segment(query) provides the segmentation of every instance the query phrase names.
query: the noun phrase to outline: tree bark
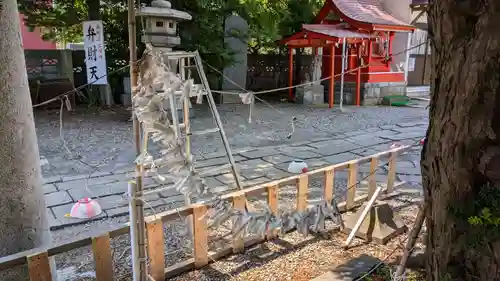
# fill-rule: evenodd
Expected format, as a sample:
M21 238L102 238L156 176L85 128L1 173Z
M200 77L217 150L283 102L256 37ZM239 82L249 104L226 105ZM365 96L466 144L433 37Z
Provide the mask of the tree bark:
M15 0L3 0L0 4L0 125L0 157L2 164L0 171L0 256L4 256L34 248L44 246L51 243L43 192L38 146L26 69L24 53L22 45L17 3ZM29 280L26 269L21 267L17 270L11 270L7 272L0 272L0 281L18 281Z
M489 235L479 232L477 227L467 221L467 216L474 216L467 211L482 199L481 195L488 183L499 189L500 167L500 1L494 0L441 0L432 2L428 15L432 50L431 61L432 70L431 87L430 122L422 154L422 170L425 199L428 205L426 216L428 234L427 239L427 280L432 281L465 280L500 280L500 245L498 235ZM474 239L483 241L482 245L468 243ZM488 226L490 230L498 230L498 226ZM498 193L491 200L500 200Z

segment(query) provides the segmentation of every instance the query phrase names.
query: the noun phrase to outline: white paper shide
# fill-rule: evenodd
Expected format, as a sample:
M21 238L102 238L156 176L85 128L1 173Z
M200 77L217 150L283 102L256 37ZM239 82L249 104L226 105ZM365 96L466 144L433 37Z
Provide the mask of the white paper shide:
M107 77L107 73L105 53L104 30L102 21L98 20L96 21L83 21L83 27L84 43L86 67L87 73L87 82L96 85L108 85Z

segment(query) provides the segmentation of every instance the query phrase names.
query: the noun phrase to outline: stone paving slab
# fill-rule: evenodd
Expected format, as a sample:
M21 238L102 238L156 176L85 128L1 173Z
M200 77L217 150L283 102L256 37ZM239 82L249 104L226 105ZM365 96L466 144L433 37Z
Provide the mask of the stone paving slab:
M352 281L361 276L382 261L377 258L363 254L352 259L346 263L337 266L329 270L325 273L311 280L312 281Z
M279 150L270 148L272 149L254 150L255 151L240 152L239 155L249 159L254 159L273 155L278 154L281 152Z
M293 161L296 158L282 154L278 154L276 155L268 156L261 158L265 161L275 165L279 164Z
M364 156L368 156L388 149L395 140L404 143L412 142L417 138L422 138L425 133L425 124L414 122L410 125L404 124L387 126L382 128L373 128L340 134L334 138L320 138L284 146L242 149L232 152L236 162L245 187L251 186L291 176L287 171L289 163L295 159L304 159L308 165L310 170L355 159ZM134 177L134 167L130 164L112 172L97 172L92 174L63 177L56 176L44 179L45 183L43 187L50 220L50 227L54 229L76 224L80 224L88 221L65 217L75 202L85 197L96 197L104 211L101 215L91 220L127 215L128 211L126 195L127 189L127 181ZM229 162L224 152L202 154L195 163L197 171L204 174L204 179L213 192L222 193L236 190L236 184L230 168L220 169L214 172L214 168L223 166ZM175 190L167 190L158 194L154 194L147 198L148 208L164 207L174 203L184 202L184 196ZM397 167L397 175L402 179L420 180L420 167L416 167L409 161L403 161L398 158ZM335 182L347 181L347 170L335 171ZM361 165L359 169L359 180L369 175L369 165ZM152 188L160 186L152 178L146 177L144 181L145 188ZM379 169L376 176L377 180L386 181L386 170ZM419 162L418 158L411 160ZM361 187L358 192L364 192Z

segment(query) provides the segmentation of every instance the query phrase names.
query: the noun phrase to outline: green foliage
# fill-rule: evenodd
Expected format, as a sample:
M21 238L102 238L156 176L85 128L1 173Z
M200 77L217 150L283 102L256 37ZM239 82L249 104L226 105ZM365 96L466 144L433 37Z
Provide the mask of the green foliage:
M375 270L360 280L361 281L389 281L393 280L393 279L391 275L391 268L387 265L384 264L380 266ZM425 279L422 272L412 271L406 271L404 280L407 281L424 281ZM360 275L363 276L367 273L364 273Z
M180 23L179 30L182 44L180 47L185 50L198 50L205 61L216 68L221 69L233 63L233 56L224 42L224 21L230 14L238 14L248 22L249 30L247 34L234 31L228 35L248 40L249 49L250 53L279 53L280 47L274 41L300 30L303 23L310 23L323 4L325 0L171 0L172 6L176 9L186 11L192 15L193 20ZM82 41L82 22L88 19L88 14L100 14L104 24L107 62L111 62L118 59L128 60L128 44L127 9L126 0L53 0L53 7L39 2L20 1L19 9L26 17L26 25L31 28L38 27L43 27L43 39L65 43ZM206 69L209 80L212 87L217 87L221 78ZM138 20L137 37L141 36L140 20ZM147 0L141 4L149 5L152 0ZM101 7L98 11L88 7Z
M25 23L31 30L35 27L42 27L43 39L48 41L71 42L79 42L82 36L81 25L82 19L86 18L87 12L87 7L84 0L74 0L70 1L64 0L59 1L55 0L52 6L40 1L19 1L19 11L25 15Z
M466 231L467 243L472 247L482 247L490 241L495 241L500 239L500 189L492 184L486 183L475 191L476 193L473 200L466 202L458 202L451 207L450 211L459 221L463 221L467 225L473 227L467 227Z
M493 216L490 209L488 208L483 208L479 216L470 216L468 220L471 225L480 226L489 226L496 227L500 226L500 217L496 216Z

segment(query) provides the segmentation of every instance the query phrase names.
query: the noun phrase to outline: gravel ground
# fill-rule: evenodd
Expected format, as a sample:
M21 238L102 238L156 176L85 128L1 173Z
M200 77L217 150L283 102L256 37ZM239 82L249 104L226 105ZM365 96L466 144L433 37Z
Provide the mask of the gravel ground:
M200 270L190 272L171 279L176 281L195 280L208 280L212 281L221 280L308 280L321 274L333 265L339 265L362 253L370 255L391 262L402 253L399 249L388 258L388 254L404 243L405 235L396 238L384 246L372 244L367 244L358 239L354 240L352 249L344 251L341 246L347 235L338 232L332 222L326 222L327 232L319 235L310 235L305 237L294 231L278 239L255 246L238 255L234 255L216 262ZM91 248L84 247L56 257L57 267L60 273L59 281L95 281ZM164 225L166 267L191 257L183 219L179 219ZM98 234L127 222L128 217L123 217L104 222L94 222L87 225L67 228L53 232L53 239L55 243L60 243L69 238L85 237ZM129 235L124 235L117 238L112 239L112 243L116 281L129 281L131 268L129 241ZM416 215L416 202L421 198L419 194L414 192L391 199L389 202L400 215L410 228ZM286 186L280 189L279 198L279 212L294 210L296 206L296 190L294 186ZM228 232L228 225L210 231L209 236L210 250L217 250L231 242L227 238L219 238ZM323 178L316 178L310 182L309 200L321 198ZM344 194L348 183L340 180L336 182L336 194ZM264 196L257 196L248 199L256 206L266 201ZM168 209L174 208L179 206L171 205ZM159 212L165 209L159 209L155 212ZM146 212L152 214L151 209ZM266 278L273 275L272 279Z
M252 123L248 123L249 107L244 105L222 105L218 106L225 130L232 148L261 147L301 142L313 139L331 137L343 132L404 122L426 119L428 115L426 108L390 107L345 107L345 113L340 112L337 108L332 110L324 107L310 107L292 104L272 104L273 108L261 103L257 103L252 114ZM128 120L131 113L121 108L116 108L104 110L80 108L74 112L65 112L63 118L63 134L72 156L67 152L59 136L60 130L59 111L36 111L36 122L40 154L47 159L49 164L43 166L43 175L47 177L58 175L73 175L90 173L94 168L81 162L98 166L100 171L111 171L131 164L135 155L132 133L132 124ZM193 152L198 155L224 150L218 133L193 138ZM191 120L193 131L215 127L211 114L206 105L194 105L195 116ZM293 116L297 117L294 135L288 140L287 136L291 130L291 120Z

